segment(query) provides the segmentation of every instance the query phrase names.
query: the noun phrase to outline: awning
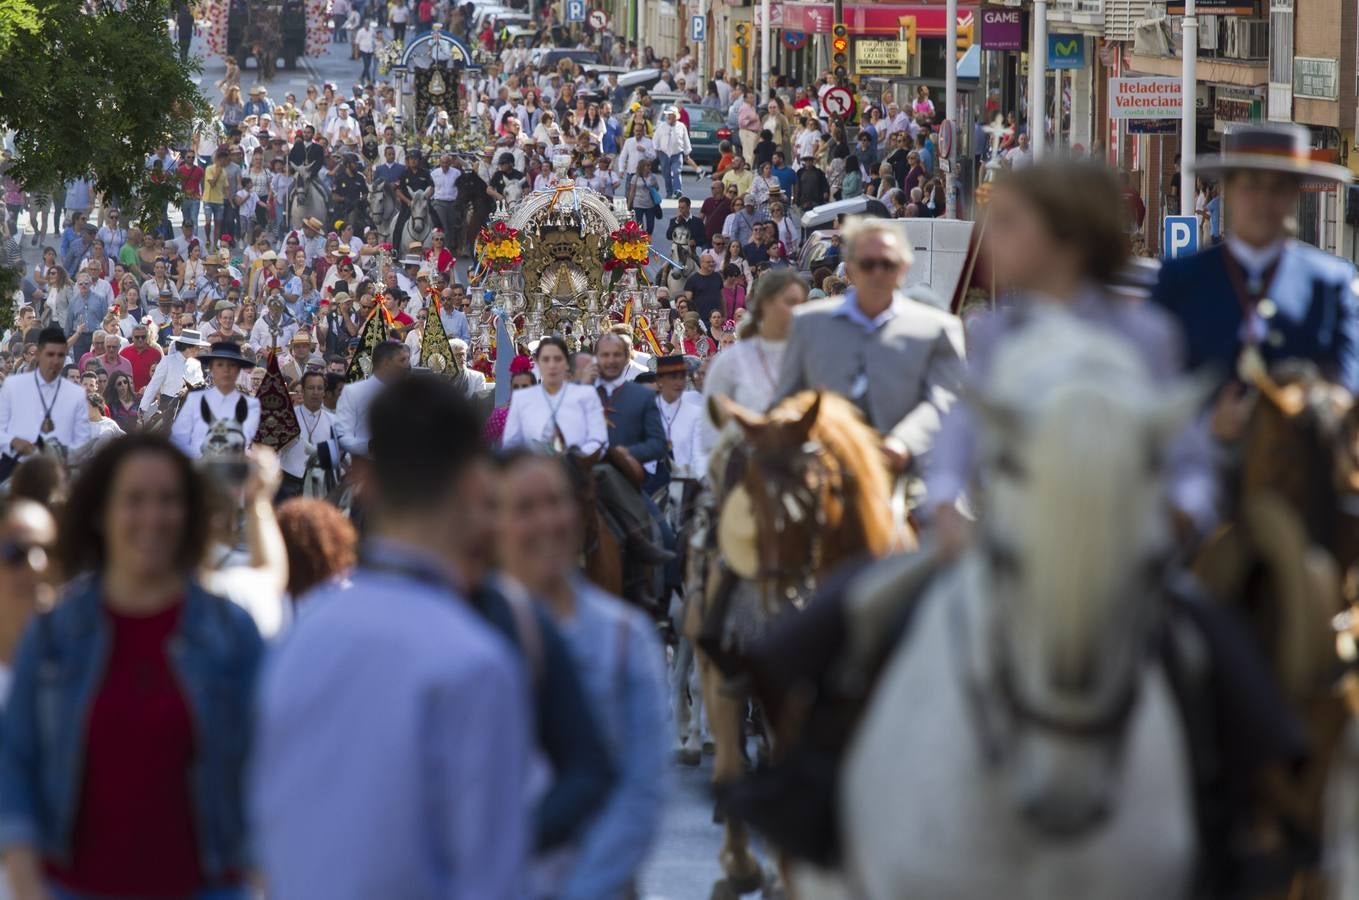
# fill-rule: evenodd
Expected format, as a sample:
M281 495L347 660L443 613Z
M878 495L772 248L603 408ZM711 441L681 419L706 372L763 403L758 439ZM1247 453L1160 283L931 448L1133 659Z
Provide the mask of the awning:
M957 65L957 75L958 79L978 80L980 75L980 45L974 43L965 53Z
M901 16L916 16L916 36L940 37L945 35L947 10L944 5L847 4L843 6L844 21L852 35L894 36L899 35ZM800 31L806 33L830 33L834 21L834 5L827 3L779 3L782 10L782 28L786 31ZM963 22L973 18L977 6L959 4L958 21Z

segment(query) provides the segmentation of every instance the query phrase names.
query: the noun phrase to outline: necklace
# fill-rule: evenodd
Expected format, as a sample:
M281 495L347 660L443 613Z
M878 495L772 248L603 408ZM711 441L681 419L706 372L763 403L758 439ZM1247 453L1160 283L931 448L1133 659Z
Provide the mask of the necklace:
M34 370L34 378L40 402L42 404L44 417L41 424L41 433L50 434L54 429L54 423L51 416L52 410L59 395L62 385L62 379L58 375L50 404L43 400L42 383L36 370Z
M764 351L763 345L764 339L758 336L753 339L753 344L761 366L764 375L772 389L777 387L776 376Z
M299 411L302 415L303 422L307 428L307 443L314 444L313 435L315 430L319 425L322 415L322 410L318 409L312 421L307 422L307 411L305 407L298 407Z
M683 400L682 396L674 402L675 411L667 417L665 411L665 404L663 400L660 409L667 439L667 450L673 450L673 441L671 436L672 426L679 413L682 410Z

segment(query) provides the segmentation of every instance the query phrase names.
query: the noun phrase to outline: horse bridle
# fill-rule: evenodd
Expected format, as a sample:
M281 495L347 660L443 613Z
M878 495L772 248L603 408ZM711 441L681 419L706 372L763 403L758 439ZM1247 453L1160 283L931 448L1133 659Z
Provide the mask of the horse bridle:
M774 535L780 534L789 523L799 525L809 521L809 552L795 569L785 569L776 558L773 567L766 565L766 557L757 544L759 566L753 578L765 585L773 585L790 598L795 597L799 586L810 586L824 559L824 531L827 524L825 504L819 502L818 488L827 485L830 496L844 503L852 476L847 469L841 469L839 478L835 477L835 471L826 461L827 449L819 442L810 440L803 443L798 454L789 459L786 466L762 466L762 483L765 490L765 500L772 505L774 519L771 524ZM748 454L746 469L760 461L754 454ZM758 539L760 545L771 538L761 533Z

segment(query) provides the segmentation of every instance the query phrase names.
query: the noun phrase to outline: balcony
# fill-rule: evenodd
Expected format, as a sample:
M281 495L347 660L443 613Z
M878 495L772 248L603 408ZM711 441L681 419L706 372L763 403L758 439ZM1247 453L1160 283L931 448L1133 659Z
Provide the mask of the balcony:
M1104 0L1054 0L1049 7L1049 21L1068 22L1074 25L1090 26L1102 29L1104 22Z
M1216 20L1216 41L1200 41L1200 58L1245 61L1267 61L1269 57L1269 24L1267 20L1256 20L1219 16L1211 18ZM1214 46L1204 47L1204 43L1210 43Z

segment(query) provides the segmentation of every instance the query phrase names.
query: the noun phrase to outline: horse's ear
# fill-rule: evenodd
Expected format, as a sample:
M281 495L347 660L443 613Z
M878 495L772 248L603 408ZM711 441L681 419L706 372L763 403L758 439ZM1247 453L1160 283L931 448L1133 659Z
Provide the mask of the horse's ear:
M811 401L806 409L792 428L805 442L815 425L819 414L823 394L819 390L814 393Z
M765 424L764 418L723 395L714 395L709 398L708 405L709 416L715 426L720 429L724 427L728 421L735 420L742 429L748 432Z
M201 398L200 403L201 414L203 418L208 424L212 424L213 418L211 410L207 402L206 396Z
M235 411L235 417L238 423L244 424L248 416L248 405L245 397L241 396L238 400Z

